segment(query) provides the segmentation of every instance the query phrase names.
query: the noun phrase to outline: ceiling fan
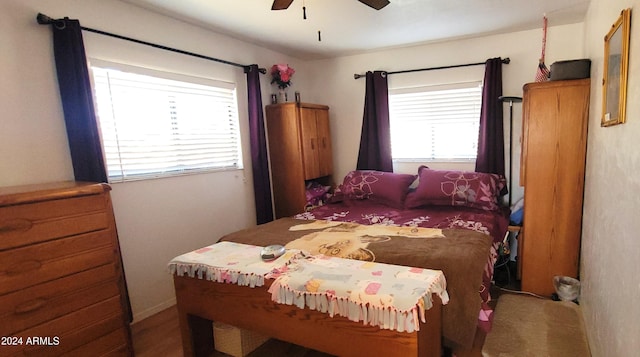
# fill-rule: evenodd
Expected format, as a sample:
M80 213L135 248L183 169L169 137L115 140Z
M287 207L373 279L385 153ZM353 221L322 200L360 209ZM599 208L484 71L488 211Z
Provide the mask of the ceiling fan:
M389 4L389 0L358 0L358 1L375 9L379 10ZM283 10L288 8L294 0L274 0L271 10Z

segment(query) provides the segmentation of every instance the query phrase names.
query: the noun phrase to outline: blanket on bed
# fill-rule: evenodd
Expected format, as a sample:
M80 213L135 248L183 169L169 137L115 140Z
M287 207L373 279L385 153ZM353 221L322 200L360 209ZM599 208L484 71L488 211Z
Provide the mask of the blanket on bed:
M494 265L498 256L498 249L506 234L508 225L508 210L490 211L468 207L438 206L427 205L410 209L399 209L380 203L366 199L364 200L351 200L324 205L307 212L299 214L293 217L299 219L336 221L357 223L367 225L375 224L402 227L425 227L444 229L465 229L487 234L493 238L493 244L484 269L483 278L483 283L479 291L482 303L478 316L478 326L486 333L490 332L493 316L493 311L489 304L491 300L490 291L494 273Z
M321 253L330 256L429 269L442 270L445 276L450 299L449 304L443 307L443 336L446 344L452 347L462 346L467 347L472 345L476 330L481 301L478 291L482 283L483 272L492 243L491 237L485 234L465 229L443 229L427 236L401 236L402 232L383 231L374 235L362 234L358 229L359 224L343 223L329 227L320 224L312 229L289 230L294 226L310 222L291 218L283 218L265 224L226 235L220 240L263 246L274 244L279 244L308 251L313 254Z

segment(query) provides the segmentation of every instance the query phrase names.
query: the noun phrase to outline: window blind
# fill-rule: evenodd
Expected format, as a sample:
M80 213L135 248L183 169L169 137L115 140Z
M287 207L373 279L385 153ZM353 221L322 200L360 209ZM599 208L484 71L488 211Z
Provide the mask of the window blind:
M400 160L475 160L477 153L477 145L482 92L480 82L472 82L453 85L409 88L390 90L389 100L392 150L392 158Z
M201 79L189 81L190 77L184 76L187 80L179 80L164 78L158 75L147 75L150 70L144 70L145 74L133 73L129 65L126 72L119 69L92 66L97 112L110 181L121 181L190 173L206 170L231 169L239 168L241 164L236 91L232 84Z

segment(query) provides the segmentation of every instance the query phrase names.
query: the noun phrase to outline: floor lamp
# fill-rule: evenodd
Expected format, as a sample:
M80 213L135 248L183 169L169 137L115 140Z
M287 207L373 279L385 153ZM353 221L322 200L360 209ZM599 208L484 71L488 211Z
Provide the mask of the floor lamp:
M509 210L512 206L512 181L513 172L512 168L513 164L513 104L522 102L522 97L508 96L501 96L497 99L503 103L509 103L509 171L508 194L508 200ZM506 266L507 278L507 282L510 283L511 277L510 269L508 265L511 255L511 251L509 248L509 253L506 253L506 261L504 257L502 262L497 263L495 267L496 269L502 266ZM510 248L511 244L510 242L511 232L510 230L502 243L505 244ZM503 256L503 249L501 246L499 257Z
M522 98L513 96L501 96L497 99L504 103L509 103L509 144L510 142L509 151L509 176L508 199L509 209L512 205L512 176L513 172L512 168L513 160L513 147L512 149L513 141L513 104L522 102Z

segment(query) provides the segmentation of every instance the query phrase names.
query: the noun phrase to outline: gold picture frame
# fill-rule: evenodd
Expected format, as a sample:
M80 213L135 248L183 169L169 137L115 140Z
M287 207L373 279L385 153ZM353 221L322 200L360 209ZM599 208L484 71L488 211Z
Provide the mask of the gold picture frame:
M628 71L629 55L630 29L631 9L625 9L621 13L619 17L605 37L604 67L603 80L602 84L603 88L603 102L601 124L604 127L624 123L626 118L626 98Z

